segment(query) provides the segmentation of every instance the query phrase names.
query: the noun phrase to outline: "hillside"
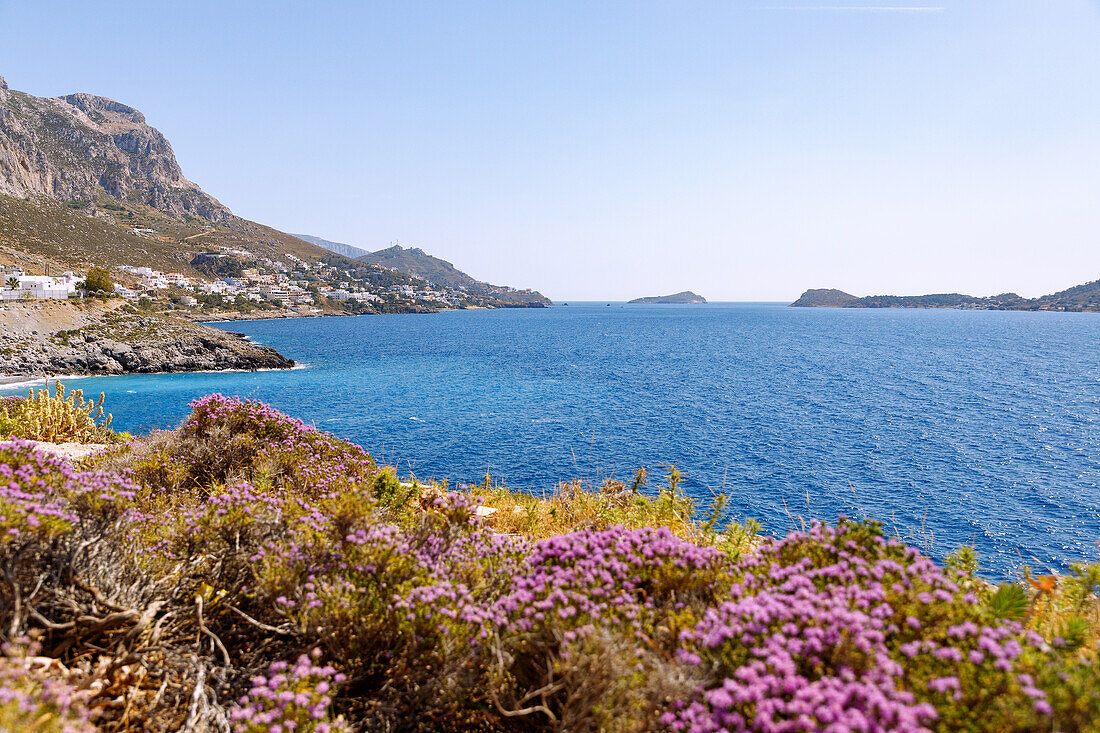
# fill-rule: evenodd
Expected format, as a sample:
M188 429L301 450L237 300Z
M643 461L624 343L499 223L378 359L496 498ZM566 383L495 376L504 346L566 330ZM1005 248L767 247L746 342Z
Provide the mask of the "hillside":
M120 265L144 266L196 276L200 274L188 264L201 252L221 248L246 250L256 257L278 259L290 254L306 261L318 261L354 267L354 262L273 229L235 216L223 223L213 224L177 220L150 206L118 201L101 189L94 200L79 208L41 196L28 201L0 194L0 264L18 265L34 272L41 271L47 262L60 269L83 269L92 264L112 267Z
M538 292L529 290L516 290L510 287L493 285L478 280L456 268L452 263L433 256L418 248L403 248L399 244L388 248L369 253L358 258L362 262L380 265L426 280L434 284L450 288L462 289L472 293L494 297L510 304L525 305L549 305L551 301Z
M78 268L91 264L147 266L192 275L198 274L187 264L200 252L213 248L245 249L255 257L275 259L291 254L304 260L355 268L353 261L279 231L239 217L184 176L167 139L135 109L112 99L81 93L44 99L12 89L0 78L0 264L15 264L39 273L47 267Z
M650 296L638 298L628 302L631 304L704 304L707 302L705 298L690 291L683 291L675 294L663 296Z
M292 314L407 312L434 312L444 308L540 306L550 302L539 294L481 283L455 270L469 286L451 286L453 278L437 280L438 288L412 270L353 259L366 251L306 235L300 238L239 217L184 176L167 139L134 108L107 98L83 93L45 99L13 90L0 78L0 265L17 266L30 274L85 270L92 265L107 266L124 285L139 286L125 268L145 267L195 280L188 288L156 294L180 306L199 282L249 270L258 272L236 295L204 298L196 317L220 319L253 316L257 308L272 310L255 300L264 286L282 299L274 307Z
M809 289L790 306L795 307L897 308L947 308L993 310L1100 311L1100 279L1048 295L1030 299L1011 293L982 297L953 293L910 296L879 295L858 297L833 289Z

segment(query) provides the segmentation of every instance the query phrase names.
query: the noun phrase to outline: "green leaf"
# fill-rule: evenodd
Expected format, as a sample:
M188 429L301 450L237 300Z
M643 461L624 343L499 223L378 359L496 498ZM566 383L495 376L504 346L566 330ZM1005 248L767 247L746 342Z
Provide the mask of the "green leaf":
M1069 651L1075 651L1085 645L1088 639L1090 630L1089 624L1085 619L1078 617L1071 617L1063 624L1059 630L1058 636L1062 637L1066 643L1066 649Z
M1018 584L1007 583L999 586L997 590L990 599L989 604L990 613L996 618L1017 621L1022 621L1028 612L1029 602L1026 590Z

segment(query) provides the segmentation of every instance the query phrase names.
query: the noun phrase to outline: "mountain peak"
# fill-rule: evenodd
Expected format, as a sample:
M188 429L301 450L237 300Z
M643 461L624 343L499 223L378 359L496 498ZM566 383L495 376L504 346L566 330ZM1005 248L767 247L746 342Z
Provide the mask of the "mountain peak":
M0 75L0 90L8 90L8 86L6 81L2 75Z
M137 124L146 125L146 120L143 114L137 110L129 106L105 97L84 93L73 93L59 98L65 102L83 111L92 119L101 118L109 119L113 117Z
M16 91L5 91L0 97L0 193L26 200L42 195L64 203L84 205L97 199L104 191L116 200L147 205L180 222L194 216L213 222L230 222L233 213L184 176L169 142L160 131L148 125L144 115L135 108L109 98L82 93L44 99Z

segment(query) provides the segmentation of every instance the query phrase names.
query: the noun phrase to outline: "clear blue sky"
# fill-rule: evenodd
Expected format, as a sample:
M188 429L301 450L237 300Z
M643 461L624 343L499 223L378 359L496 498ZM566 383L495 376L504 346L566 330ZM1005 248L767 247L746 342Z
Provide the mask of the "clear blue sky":
M1013 289L1029 297L1100 277L1100 2L1096 0L747 0L419 2L0 2L0 72L13 88L45 96L86 90L137 106L171 141L186 175L241 215L285 230L309 233L375 250L395 240L443 256L481 279L539 289L556 299L620 299L692 288L713 300L783 300L820 285L862 294L960 291L986 295Z

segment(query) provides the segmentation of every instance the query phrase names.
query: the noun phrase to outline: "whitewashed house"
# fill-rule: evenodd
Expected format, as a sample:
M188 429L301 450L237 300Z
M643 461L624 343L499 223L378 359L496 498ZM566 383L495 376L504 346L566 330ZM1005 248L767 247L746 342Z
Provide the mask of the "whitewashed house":
M29 300L66 299L77 294L77 285L83 278L72 272L68 272L59 277L45 276L9 276L4 278L0 292L0 300ZM18 280L18 286L14 289L9 286L9 279Z

